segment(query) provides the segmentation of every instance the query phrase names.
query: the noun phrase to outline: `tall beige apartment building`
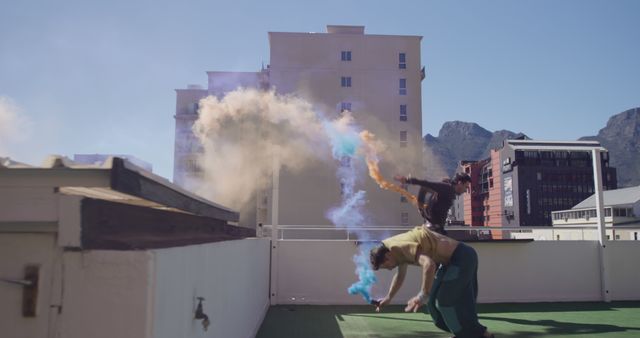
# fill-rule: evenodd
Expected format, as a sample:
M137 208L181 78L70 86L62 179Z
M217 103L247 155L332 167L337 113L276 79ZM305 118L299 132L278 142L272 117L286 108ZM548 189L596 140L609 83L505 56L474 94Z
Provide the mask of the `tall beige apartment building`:
M396 173L422 175L422 153L421 82L425 75L420 60L420 36L379 35L365 34L363 26L327 26L327 33L269 32L270 64L259 72L236 73L224 72L208 72L208 89L193 86L177 90L176 119L176 142L174 168L174 182L187 188L198 180L198 168L195 160L199 147L191 132L191 127L197 116L197 101L208 95L222 95L239 87L274 88L279 93L293 93L308 100L327 117L338 116L345 109L351 111L359 125L375 133L390 148L380 167L387 178ZM325 215L330 208L338 205L341 200L341 186L336 176L337 162L322 163L301 174L293 174L284 170L280 172L278 214L279 225L326 225L331 223ZM361 173L356 189L366 190L367 196L366 216L368 226L412 226L420 223L421 219L414 207L395 193L381 190L366 174L364 166L357 166ZM253 226L259 222L270 223L272 206L271 189L257 194L255 206L241 211L241 225Z

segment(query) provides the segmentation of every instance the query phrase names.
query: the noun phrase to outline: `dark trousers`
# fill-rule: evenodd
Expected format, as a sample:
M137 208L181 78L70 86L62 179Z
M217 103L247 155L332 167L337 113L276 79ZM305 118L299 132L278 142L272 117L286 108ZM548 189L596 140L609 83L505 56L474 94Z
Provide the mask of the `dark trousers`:
M477 338L482 336L487 328L478 323L476 304L478 288L477 279L478 257L474 249L460 242L448 265L440 265L436 273L427 304L427 308L436 326L445 331L453 333L458 338L464 338L468 337Z

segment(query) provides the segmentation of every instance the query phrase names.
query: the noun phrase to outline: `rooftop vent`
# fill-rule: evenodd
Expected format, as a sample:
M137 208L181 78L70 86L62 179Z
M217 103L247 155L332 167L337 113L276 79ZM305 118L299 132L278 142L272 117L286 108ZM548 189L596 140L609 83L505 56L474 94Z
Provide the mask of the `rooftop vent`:
M358 34L363 35L364 33L365 26L356 26L336 25L327 25L327 33L332 34Z

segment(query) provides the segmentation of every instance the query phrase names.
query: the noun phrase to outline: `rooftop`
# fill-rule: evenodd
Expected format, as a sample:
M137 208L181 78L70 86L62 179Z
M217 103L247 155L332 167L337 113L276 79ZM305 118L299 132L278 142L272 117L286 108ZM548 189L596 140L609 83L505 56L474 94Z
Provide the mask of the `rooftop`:
M478 309L480 322L498 337L635 337L640 336L640 302L624 302L602 303L586 302L582 303L535 303L513 304L480 304ZM370 337L404 338L413 337L449 337L450 335L437 329L427 313L404 313L402 306L391 306L384 312L376 313L371 306L275 306L270 308L264 321L256 337L261 338L318 337L329 338Z
M605 206L627 205L631 205L637 203L640 199L640 185L638 186L612 190L608 190L603 192L603 202ZM574 209L591 208L595 208L595 193L575 206L574 205Z

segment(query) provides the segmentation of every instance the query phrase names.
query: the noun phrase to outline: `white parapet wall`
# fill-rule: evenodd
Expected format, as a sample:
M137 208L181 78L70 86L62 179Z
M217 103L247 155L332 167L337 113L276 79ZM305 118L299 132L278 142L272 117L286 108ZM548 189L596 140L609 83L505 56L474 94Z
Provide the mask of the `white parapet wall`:
M87 337L98 338L120 337L125 338L152 338L152 310L154 305L153 292L153 253L146 251L110 251L96 250L81 252L65 252L64 257L64 270L62 298L62 310L57 323L52 329L58 332L60 337L77 338Z
M602 300L601 289L598 241L537 241L531 242L506 242L470 243L479 254L479 302L491 303L497 302L593 301ZM357 251L357 245L352 241L306 241L286 240L278 243L278 275L277 302L281 304L363 304L362 297L349 295L346 290L357 278L352 258ZM608 265L611 281L611 292L614 300L640 300L640 292L636 286L640 284L640 272L633 268L633 257L640 255L640 242L609 242ZM400 304L418 292L420 280L418 267L410 267L403 287L393 301ZM378 282L371 293L375 297L381 297L385 295L393 273L388 271L378 271Z
M254 238L193 246L154 250L155 260L154 274L155 278L153 337L162 338L228 337L248 338L255 336L269 307L269 250L270 240ZM197 297L204 297L203 308L211 323L205 333L201 321L193 319L197 304Z
M606 246L608 262L607 266L609 270L609 276L611 284L611 299L615 301L618 300L640 300L640 269L638 265L638 257L640 257L640 241L609 241Z
M164 249L132 251L99 250L79 251L63 251L56 245L55 233L0 233L0 278L22 279L25 265L37 265L40 271L38 287L37 312L36 317L26 318L22 316L22 286L0 281L0 337L25 338L63 337L68 338L145 338L254 337L269 307L269 239L252 238ZM205 332L201 321L194 318L197 302L195 297L204 297L204 311L212 322Z
M56 298L51 287L54 271L54 263L57 259L55 234L51 233L0 233L0 278L20 280L24 278L26 265L35 265L39 267L39 278L35 317L24 317L22 312L23 304L23 287L17 284L0 281L0 337L15 338L49 337L50 316L58 312L50 308L51 301Z

